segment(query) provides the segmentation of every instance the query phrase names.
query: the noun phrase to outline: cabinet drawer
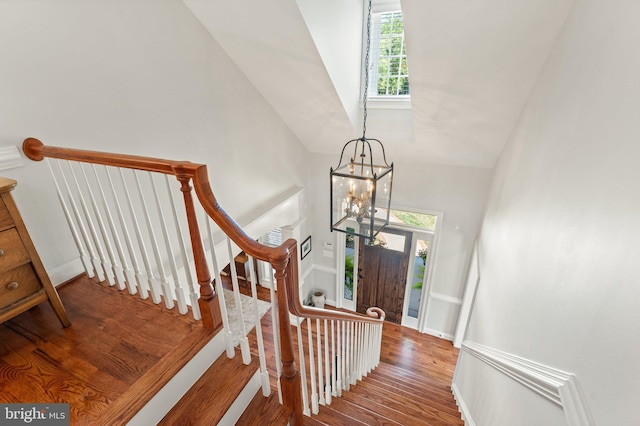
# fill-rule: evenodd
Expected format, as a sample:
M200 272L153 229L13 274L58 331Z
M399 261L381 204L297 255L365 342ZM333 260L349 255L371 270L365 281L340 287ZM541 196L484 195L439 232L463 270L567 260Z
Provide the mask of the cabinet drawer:
M5 307L37 291L41 288L41 284L36 275L30 263L24 265L7 272L0 277L0 308Z
M13 220L8 211L2 199L0 199L0 231L9 228L13 226Z
M0 232L0 274L30 261L30 258L15 227L7 230Z

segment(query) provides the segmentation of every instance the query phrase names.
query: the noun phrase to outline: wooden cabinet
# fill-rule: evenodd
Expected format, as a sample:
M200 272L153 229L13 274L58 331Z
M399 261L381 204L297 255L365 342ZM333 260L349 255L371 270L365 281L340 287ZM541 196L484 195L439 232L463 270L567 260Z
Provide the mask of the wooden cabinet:
M70 325L69 319L60 299L47 274L34 246L10 192L16 187L16 181L0 177L0 323L5 321L21 313L38 304L48 300L53 308L61 323L65 327Z

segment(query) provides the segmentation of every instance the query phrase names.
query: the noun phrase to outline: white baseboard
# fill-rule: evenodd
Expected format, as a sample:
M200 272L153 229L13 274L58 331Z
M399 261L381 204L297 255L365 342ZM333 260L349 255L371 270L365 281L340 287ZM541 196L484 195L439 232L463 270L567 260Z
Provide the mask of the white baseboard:
M441 338L446 340L453 341L454 336L452 334L443 332L438 330L428 328L424 328L423 332L430 335Z
M47 270L47 272L53 285L56 287L65 282L85 272L81 260L77 258L71 261L53 268Z
M472 418L470 412L463 399L460 392L455 383L453 383L451 387L452 392L460 413L461 413L461 417L464 422L466 426L475 426L475 423Z
M470 341L463 341L461 350L473 356L499 371L548 400L562 408L564 412L569 426L591 426L595 424L582 395L575 375L511 354Z

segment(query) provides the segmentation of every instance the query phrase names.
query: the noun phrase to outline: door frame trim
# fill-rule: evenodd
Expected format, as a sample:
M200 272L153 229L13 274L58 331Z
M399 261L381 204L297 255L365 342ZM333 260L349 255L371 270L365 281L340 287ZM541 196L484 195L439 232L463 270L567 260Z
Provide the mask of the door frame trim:
M434 230L400 223L390 223L388 227L406 231L429 233L433 233L433 246L431 251L432 259L427 269L426 286L423 285L423 290L422 295L427 294L427 297L422 296L418 316L417 330L423 333L427 332L426 320L429 307L429 301L432 296L432 281L437 266L436 261L441 231L444 221L444 212L440 211L403 206L392 206L391 210L397 210L424 214L436 216L436 226ZM357 280L355 280L353 291L353 301L345 301L343 297L344 285L344 259L345 253L344 249L345 239L345 233L336 232L336 307L355 311L357 304ZM356 249L354 265L357 272L357 267L358 249ZM405 312L408 308L408 302L403 305L403 320L405 317ZM408 269L407 273L407 282L410 278ZM359 244L359 240L355 242L356 248ZM406 287L405 285L405 303L406 301ZM408 268L412 265L410 260ZM406 326L403 321L401 325Z

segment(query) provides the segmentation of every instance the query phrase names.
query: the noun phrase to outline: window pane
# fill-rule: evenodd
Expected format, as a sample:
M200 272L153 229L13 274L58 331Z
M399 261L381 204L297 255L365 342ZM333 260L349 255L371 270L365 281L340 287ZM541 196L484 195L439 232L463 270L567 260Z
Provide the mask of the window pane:
M418 318L418 313L424 277L426 264L429 248L429 240L418 240L416 249L414 267L412 279L412 286L409 298L408 316L415 318Z
M393 78L389 78L388 88L387 89L387 94L394 95L398 94L397 93L396 89L397 89L398 78L392 77Z
M387 56L391 53L391 38L387 37L385 37L380 39L380 56L381 58Z
M392 58L390 59L390 63L389 74L392 75L398 75L400 67L400 58Z
M437 216L428 214L411 212L396 210L391 209L390 214L390 222L402 223L428 229L433 230L435 229L436 225Z
M345 266L344 289L343 297L348 300L353 300L354 267L355 251L355 243L354 228L347 228L347 232L345 244Z
M402 37L394 37L391 41L391 50L390 54L393 55L400 55L402 51L402 47L403 41Z
M383 247L389 250L404 252L406 236L392 233L380 232L376 237L374 241L373 246Z
M384 77L388 76L389 74L389 59L387 58L381 58L379 64L378 70L379 76Z
M408 69L405 50L402 13L398 11L381 14L374 16L374 39L373 48L378 50L372 52L373 69L378 71L378 80L376 85L371 84L369 88L371 94L383 96L409 95Z
M398 94L401 95L408 95L409 93L409 82L407 77L402 77L400 78L399 79L399 83Z
M387 85L388 78L379 78L378 81L378 89L377 94L380 95L386 95Z

